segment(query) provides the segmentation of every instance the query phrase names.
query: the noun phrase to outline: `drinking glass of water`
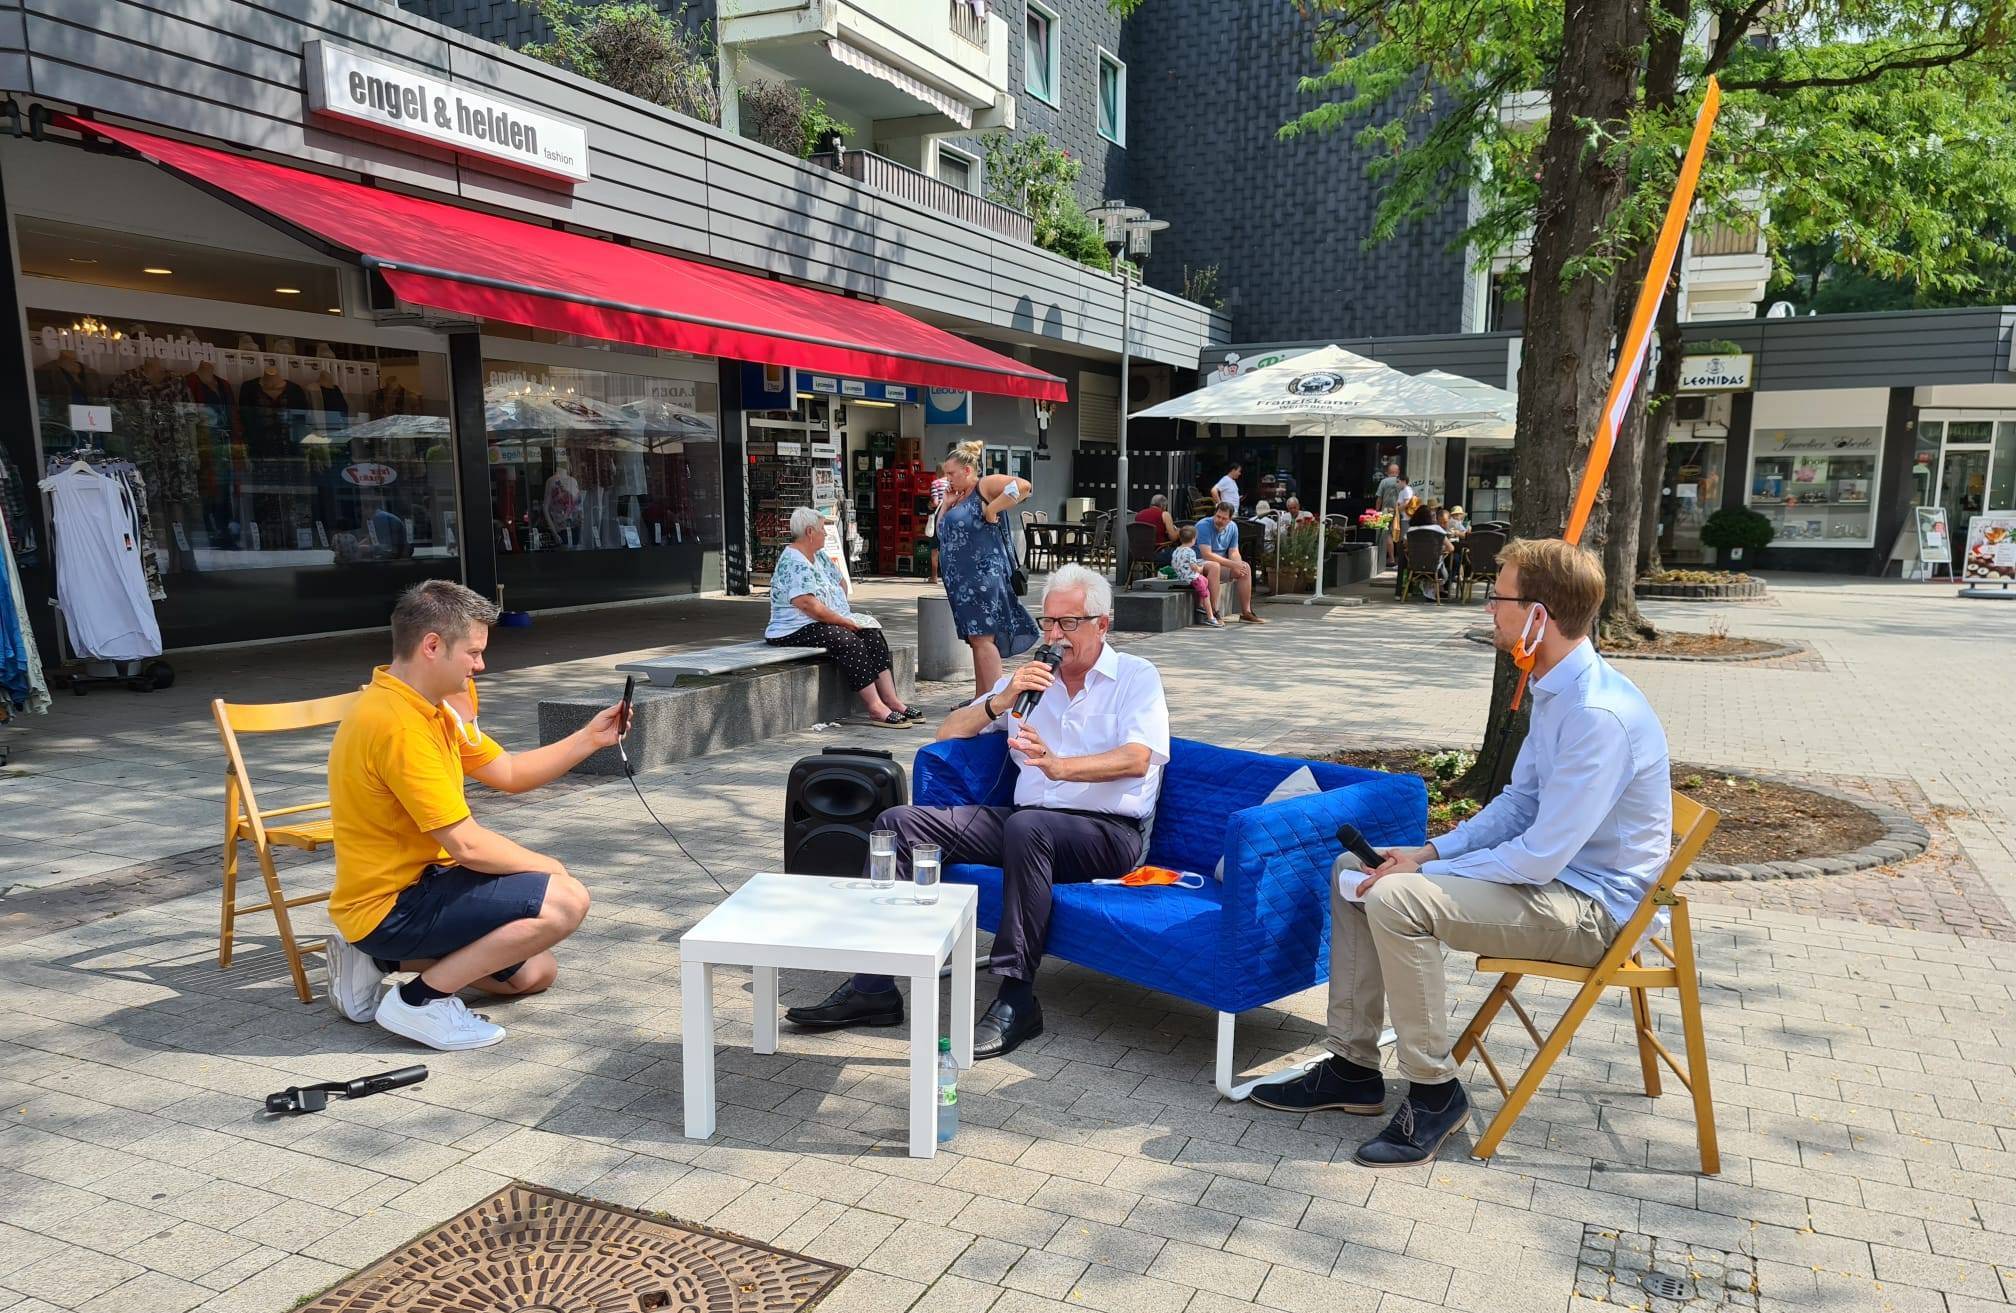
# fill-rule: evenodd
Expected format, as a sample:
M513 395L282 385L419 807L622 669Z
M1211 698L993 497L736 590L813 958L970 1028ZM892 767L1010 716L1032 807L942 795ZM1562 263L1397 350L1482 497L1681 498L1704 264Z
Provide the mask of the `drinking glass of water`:
M892 830L876 830L869 835L870 866L869 881L871 889L884 890L893 888L896 882L896 869L897 861L896 846L897 834Z
M941 867L941 848L937 845L917 845L912 847L912 868L914 888L914 901L919 904L929 905L938 902Z

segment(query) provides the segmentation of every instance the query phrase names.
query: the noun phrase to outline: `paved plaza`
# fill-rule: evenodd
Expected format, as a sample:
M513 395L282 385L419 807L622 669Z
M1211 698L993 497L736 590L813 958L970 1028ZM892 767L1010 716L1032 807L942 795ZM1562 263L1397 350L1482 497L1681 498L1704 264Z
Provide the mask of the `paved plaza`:
M1663 716L1677 759L1808 777L1905 807L1933 830L1933 849L1910 864L1834 879L1693 887L1723 1171L1701 1177L1685 1093L1645 1099L1624 999L1603 1002L1489 1165L1470 1160L1462 1133L1425 1167L1374 1173L1348 1161L1384 1118L1287 1115L1219 1099L1211 1082L1213 1016L1199 1007L1052 961L1040 982L1048 1031L1012 1055L962 1073L958 1138L930 1161L905 1154L906 1032L785 1033L775 1056L753 1056L748 973L718 971L720 1128L707 1143L682 1138L678 937L721 893L658 832L623 779L580 779L513 800L473 791L478 817L568 863L596 900L550 995L486 1005L511 1036L489 1051L433 1054L295 1000L267 923L256 917L230 971L215 966L222 762L206 703L338 693L382 659L376 636L191 655L174 690L70 697L14 734L0 792L0 1311L280 1313L515 1179L670 1215L850 1267L824 1313L1132 1313L1595 1312L1623 1307L1979 1313L2016 1303L2016 779L2010 665L2016 606L1960 600L1946 587L1787 576L1760 605L1653 607L1662 623L1801 641L1805 655L1756 665L1620 662ZM1274 624L1124 638L1163 670L1177 734L1288 754L1395 743L1475 744L1489 696L1490 653L1461 636L1482 608L1390 604L1390 591L1352 609L1262 608ZM561 615L496 636L482 722L509 746L533 744L539 696L607 687L622 652L756 633L767 604L749 599ZM843 741L912 752L930 733L845 727L805 732L651 773L641 786L694 855L731 884L779 861L784 780L793 760ZM1240 1062L1252 1073L1318 1052L1325 998L1319 989L1239 1018ZM262 1120L260 1099L287 1084L347 1078L425 1059L425 1084L296 1119ZM269 807L321 792L319 744L257 753ZM1705 1294L1653 1305L1636 1276L1662 1262L1693 1267ZM917 586L866 587L866 605L907 634ZM1452 1005L1466 1016L1488 985L1452 957ZM784 1002L816 1001L829 982L786 972ZM327 860L288 864L295 887L327 882ZM1480 1119L1499 1105L1488 1078L1469 1072ZM1655 996L1656 1023L1678 1047L1677 1015ZM925 685L924 706L949 707L960 688ZM1505 1023L1493 1052L1526 1056Z

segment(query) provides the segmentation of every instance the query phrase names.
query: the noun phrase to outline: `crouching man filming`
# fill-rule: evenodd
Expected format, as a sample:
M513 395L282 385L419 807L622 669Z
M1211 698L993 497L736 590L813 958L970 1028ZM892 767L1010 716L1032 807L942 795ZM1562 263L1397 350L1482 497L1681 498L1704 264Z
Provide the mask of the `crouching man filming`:
M622 704L604 709L563 741L513 755L481 732L473 687L498 609L462 585L434 579L407 590L392 613L393 661L373 672L372 680L337 729L329 757L330 804L336 852L336 881L328 906L333 926L325 951L330 1002L350 1021L376 1023L394 1033L440 1050L478 1049L503 1040L504 1028L469 1010L455 994L471 985L493 995L531 994L548 988L558 972L551 948L579 927L589 907L589 893L557 859L528 849L476 822L464 797L465 774L503 793L521 793L551 781L622 736ZM395 970L417 973L380 997L382 978Z
M993 942L991 970L1002 979L997 998L975 1027L974 1057L1001 1057L1043 1031L1042 1013L1033 989L1047 939L1054 885L1120 877L1140 864L1170 748L1167 709L1159 673L1149 661L1117 651L1106 642L1112 619L1112 588L1105 578L1079 565L1066 565L1049 575L1039 627L1048 643L1066 650L1055 673L1035 659L998 681L988 695L949 715L938 734L940 740L1006 732L1017 777L1013 806L896 807L882 813L875 828L896 831L899 871L908 880L912 845L939 844L945 866L962 863L1000 866L1004 872L1000 928ZM816 1006L789 1009L787 1019L807 1027L896 1026L904 1021L903 999L888 976L857 975ZM1039 699L1025 717L1015 717L1011 710L1025 692Z
M1531 724L1507 789L1478 814L1427 846L1386 850L1381 865L1356 879L1354 903L1333 888L1327 1058L1290 1082L1257 1088L1250 1099L1263 1106L1301 1113L1326 1109L1374 1116L1385 1102L1377 1042L1385 1009L1397 1036L1397 1064L1410 1089L1389 1125L1357 1151L1356 1161L1373 1168L1426 1162L1466 1119L1470 1105L1454 1064L1444 977L1444 950L1594 966L1661 875L1672 842L1668 747L1661 724L1639 690L1598 655L1587 637L1604 595L1603 571L1594 555L1559 540L1518 540L1501 552L1498 579L1486 598L1498 649L1533 651Z

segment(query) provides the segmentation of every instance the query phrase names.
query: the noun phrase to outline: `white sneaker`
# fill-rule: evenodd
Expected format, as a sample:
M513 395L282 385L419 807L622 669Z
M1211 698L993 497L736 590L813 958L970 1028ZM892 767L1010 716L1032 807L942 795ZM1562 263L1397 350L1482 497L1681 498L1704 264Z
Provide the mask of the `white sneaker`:
M407 1003L396 988L385 993L376 1013L376 1022L390 1032L439 1050L458 1051L495 1045L505 1039L506 1029L471 1011L458 997L450 996L417 1006Z
M349 1021L361 1023L371 1022L378 1008L380 992L385 973L379 970L372 958L332 931L327 938L323 956L326 975L326 994L331 1004Z

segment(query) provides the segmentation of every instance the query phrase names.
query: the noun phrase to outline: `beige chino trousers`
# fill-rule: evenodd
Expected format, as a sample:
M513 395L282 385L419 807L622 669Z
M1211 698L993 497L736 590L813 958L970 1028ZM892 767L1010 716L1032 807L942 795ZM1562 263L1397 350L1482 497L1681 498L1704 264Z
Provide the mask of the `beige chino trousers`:
M1581 966L1595 965L1614 939L1616 928L1598 902L1556 881L1543 885L1507 885L1461 877L1412 872L1391 874L1378 881L1361 905L1345 901L1331 880L1331 950L1327 1044L1332 1053L1369 1069L1380 1067L1378 1040L1385 1014L1390 1013L1400 1074L1413 1083L1438 1083L1455 1077L1443 961L1444 946L1475 955L1530 958Z

